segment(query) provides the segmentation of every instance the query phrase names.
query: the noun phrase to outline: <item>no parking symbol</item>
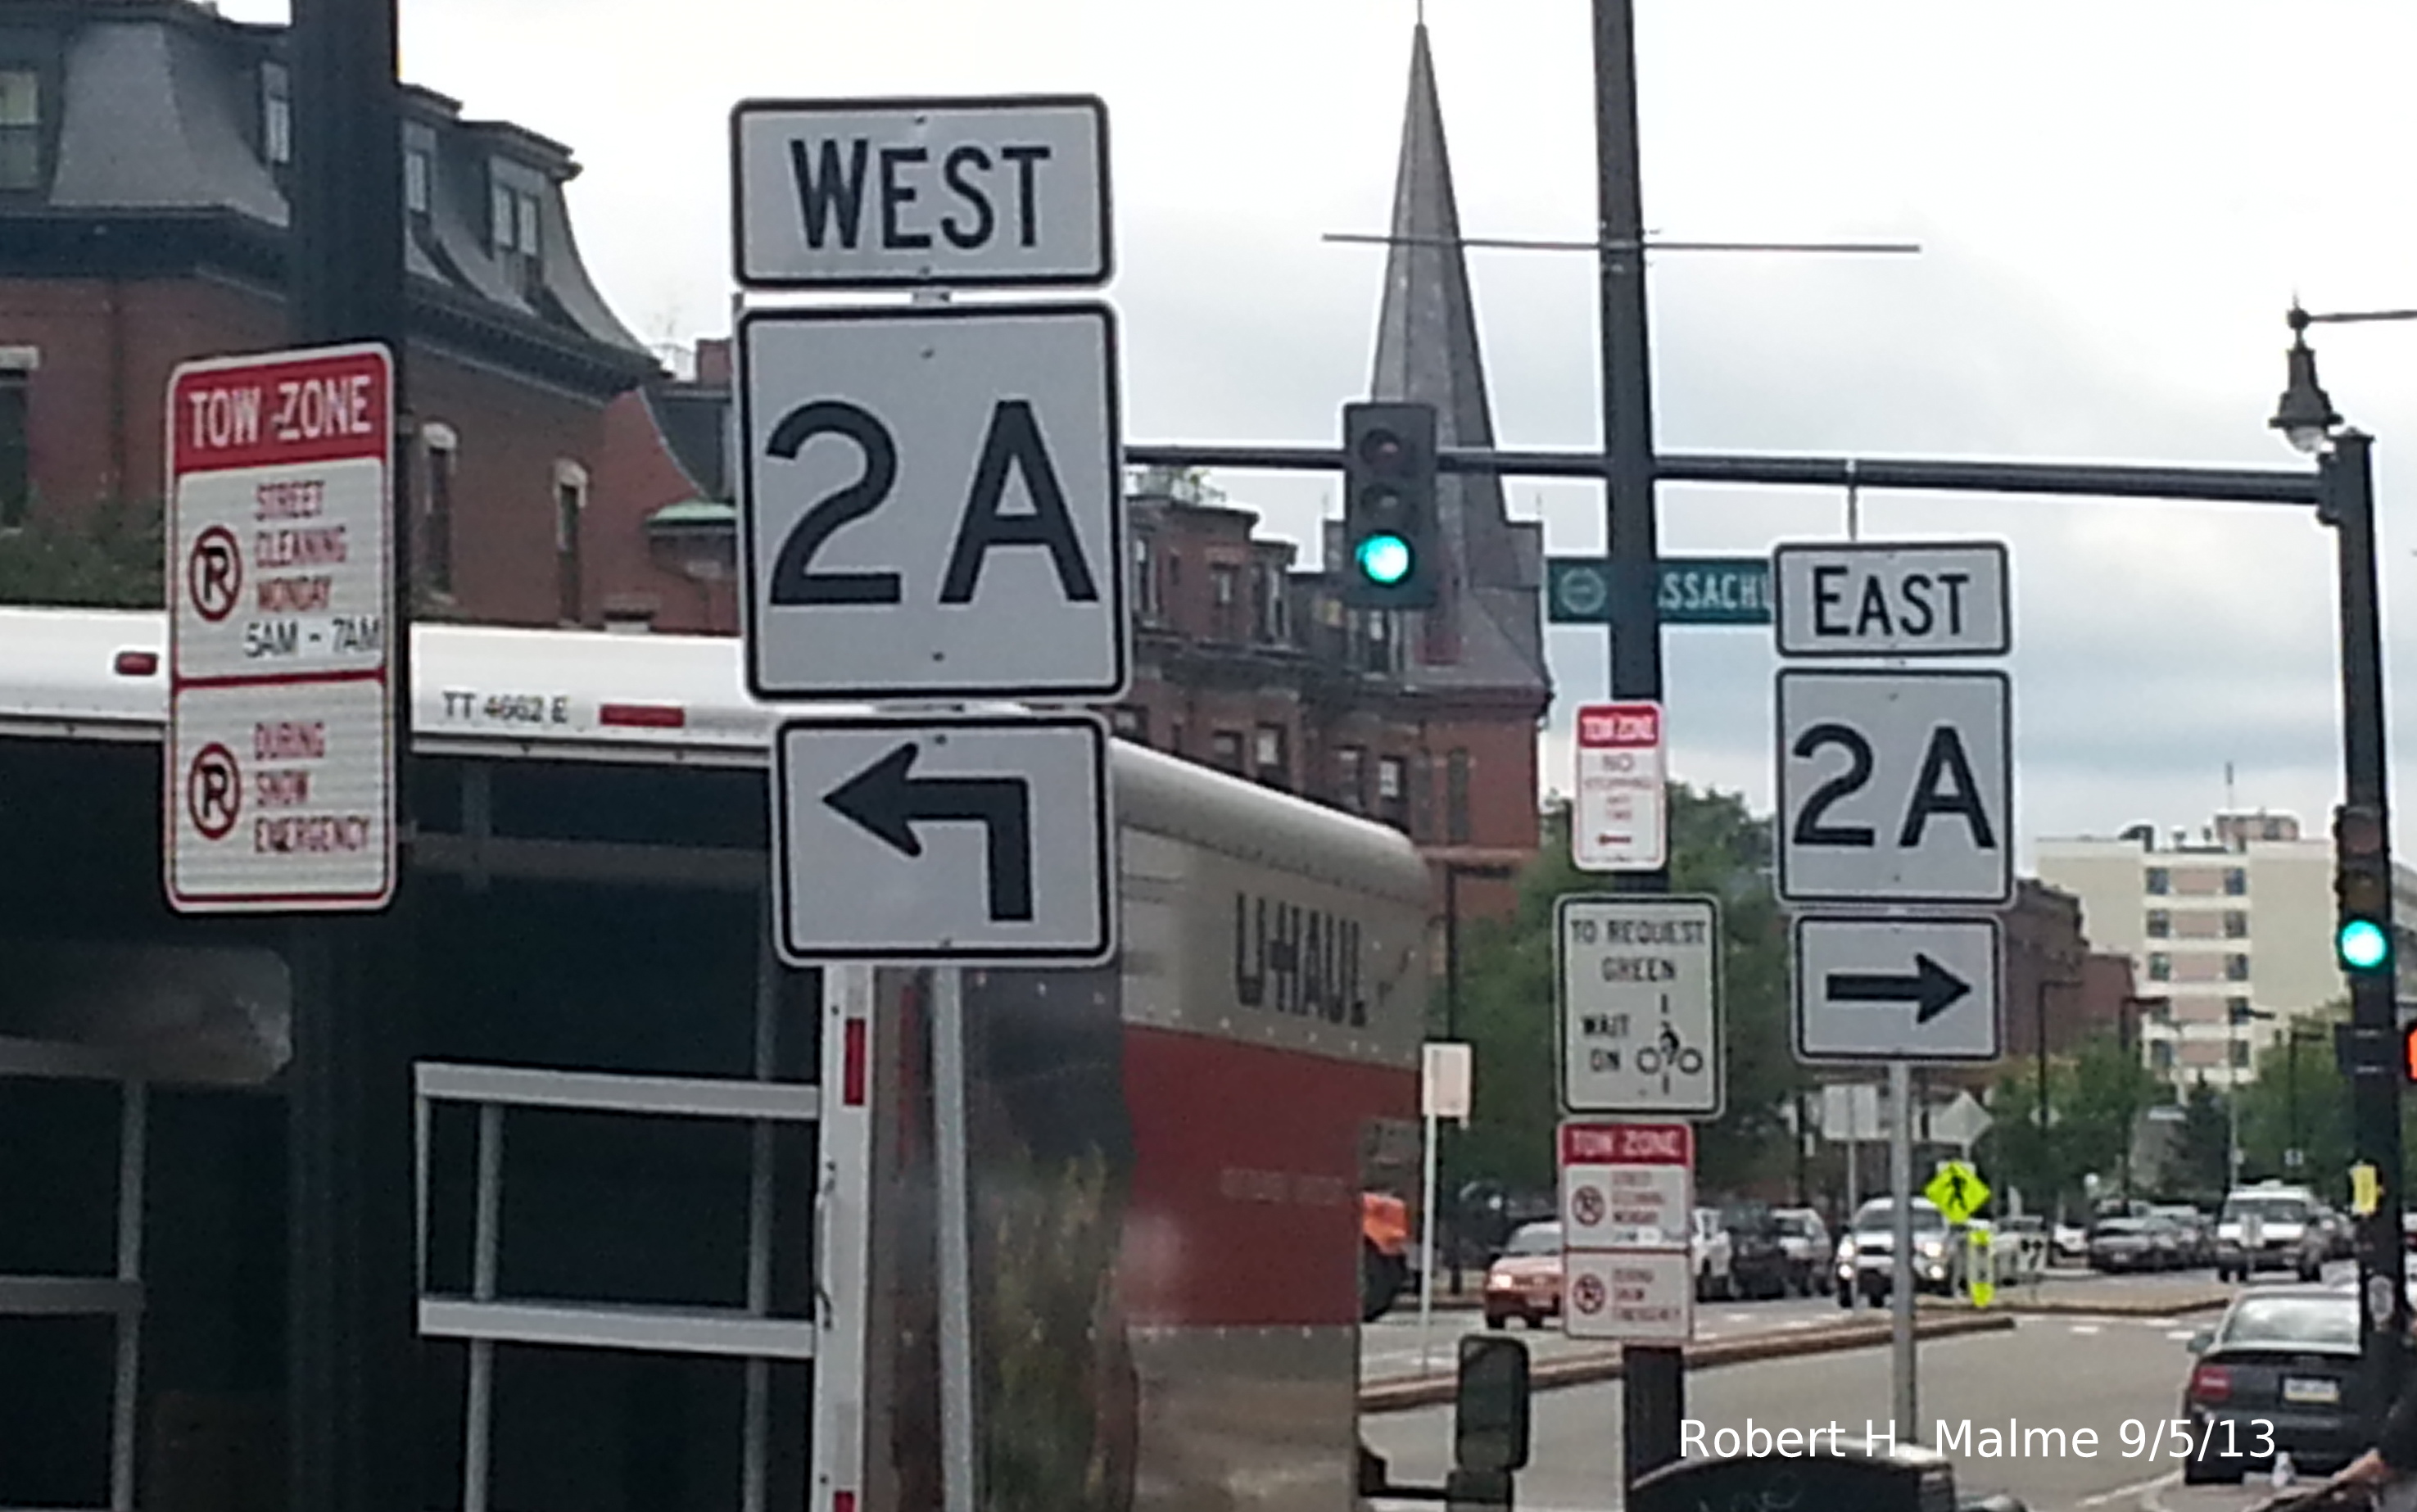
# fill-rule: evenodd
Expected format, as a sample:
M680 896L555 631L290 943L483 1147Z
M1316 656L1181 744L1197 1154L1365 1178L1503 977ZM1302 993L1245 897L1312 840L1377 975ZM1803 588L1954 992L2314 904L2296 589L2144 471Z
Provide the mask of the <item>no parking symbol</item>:
M1607 1301L1607 1291L1602 1279L1595 1275L1587 1274L1577 1276L1572 1290L1572 1304L1578 1312L1590 1316L1601 1314Z

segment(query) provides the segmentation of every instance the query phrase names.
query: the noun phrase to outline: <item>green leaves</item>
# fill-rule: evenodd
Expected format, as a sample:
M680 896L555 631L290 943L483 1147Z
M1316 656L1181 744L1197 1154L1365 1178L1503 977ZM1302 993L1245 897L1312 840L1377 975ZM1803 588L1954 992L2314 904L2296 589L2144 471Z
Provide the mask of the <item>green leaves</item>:
M1725 946L1723 985L1728 1111L1718 1123L1698 1125L1698 1186L1709 1193L1792 1168L1791 1144L1779 1108L1804 1079L1789 1049L1786 924L1771 892L1770 822L1750 814L1740 797L1670 784L1671 892L1721 898ZM1608 878L1578 871L1571 861L1566 807L1548 812L1543 850L1522 879L1516 919L1464 926L1461 1031L1476 1046L1475 1105L1469 1129L1454 1142L1451 1189L1470 1179L1490 1178L1516 1190L1547 1191L1554 1184L1554 1131L1557 1122L1553 906L1563 893L1607 892Z
M0 603L93 607L156 608L162 606L161 511L160 505L108 502L96 507L88 521L75 527L39 519L20 529L0 533Z

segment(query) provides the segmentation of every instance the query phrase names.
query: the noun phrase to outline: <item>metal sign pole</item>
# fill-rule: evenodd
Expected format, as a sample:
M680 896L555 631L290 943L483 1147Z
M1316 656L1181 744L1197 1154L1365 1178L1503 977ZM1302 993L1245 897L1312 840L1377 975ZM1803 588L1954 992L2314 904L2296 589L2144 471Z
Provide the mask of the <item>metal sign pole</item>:
M1424 1115L1424 1144L1421 1219L1420 1374L1423 1377L1431 1371L1430 1352L1434 1293L1436 1211L1438 1181L1438 1138L1440 1123L1431 1097Z
M970 1247L970 1187L968 1163L967 1064L961 968L940 968L933 970L932 1018L936 1195L941 1441L945 1512L973 1512L978 1504Z
M1916 1356L1915 1352L1911 1199L1913 1196L1911 1066L1900 1060L1890 1065L1890 1089L1893 1107L1890 1158L1893 1197L1892 1369L1896 1443L1916 1441Z

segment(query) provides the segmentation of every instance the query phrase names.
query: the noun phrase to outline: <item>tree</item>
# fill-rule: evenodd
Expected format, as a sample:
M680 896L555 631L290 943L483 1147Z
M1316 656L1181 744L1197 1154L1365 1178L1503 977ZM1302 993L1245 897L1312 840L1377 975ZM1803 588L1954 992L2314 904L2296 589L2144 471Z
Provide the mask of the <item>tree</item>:
M1789 1052L1786 928L1769 883L1771 847L1768 821L1751 816L1740 797L1673 784L1668 788L1672 892L1720 897L1724 930L1723 990L1727 1112L1697 1129L1698 1187L1711 1192L1788 1168L1789 1137L1780 1107L1805 1080ZM1508 921L1485 921L1464 931L1461 1031L1476 1048L1475 1099L1469 1129L1455 1144L1452 1184L1489 1178L1515 1190L1548 1191L1555 1180L1554 1130L1558 1122L1553 918L1560 895L1606 891L1605 878L1578 871L1571 861L1566 807L1547 810L1545 844L1521 880L1517 914Z
M2223 1098L2202 1079L2196 1080L2185 1099L2176 1157L2167 1167L2164 1185L2167 1194L2198 1204L2211 1205L2220 1202L2232 1183L2227 1168L2231 1130L2231 1114Z
M96 507L84 528L49 521L38 513L34 521L17 531L0 534L0 603L92 607L157 608L162 605L161 510L158 505L108 501Z
M2348 1199L2348 1169L2352 1162L2350 1084L2335 1065L2332 1027L2349 1019L2349 1005L2346 998L2277 1026L2282 1030L2256 1057L2254 1079L2242 1088L2242 1142L2246 1180L2278 1178L2303 1184L2336 1202ZM2303 1159L2295 1168L2286 1160L2287 1150L2300 1149Z

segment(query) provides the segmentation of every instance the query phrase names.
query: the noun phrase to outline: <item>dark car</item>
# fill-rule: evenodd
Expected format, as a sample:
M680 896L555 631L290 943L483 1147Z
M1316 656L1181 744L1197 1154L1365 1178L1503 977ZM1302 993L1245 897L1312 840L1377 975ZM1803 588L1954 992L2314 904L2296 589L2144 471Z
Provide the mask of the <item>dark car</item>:
M2170 1226L2159 1226L2146 1218L2117 1217L2102 1219L2090 1227L2088 1241L2088 1260L2093 1270L2107 1273L2160 1270L2169 1268L2174 1251L2169 1237Z
M1730 1284L1734 1295L1756 1299L1783 1297L1789 1288L1793 1268L1783 1230L1774 1214L1765 1206L1751 1205L1727 1208L1721 1214L1722 1226L1731 1238Z
M2213 1225L2207 1214L2194 1205L2171 1204L2157 1206L2151 1210L2151 1216L2171 1222L2180 1232L2182 1266L2195 1267L2212 1264L2214 1257Z
M2182 1468L2186 1483L2234 1483L2244 1474L2265 1474L2283 1452L2300 1468L2327 1472L2349 1461L2364 1446L2358 1381L2360 1352L2358 1298L2349 1289L2299 1285L2258 1287L2239 1296L2214 1330L2190 1341L2197 1358L2185 1389L2181 1410L2192 1429L2193 1453Z

